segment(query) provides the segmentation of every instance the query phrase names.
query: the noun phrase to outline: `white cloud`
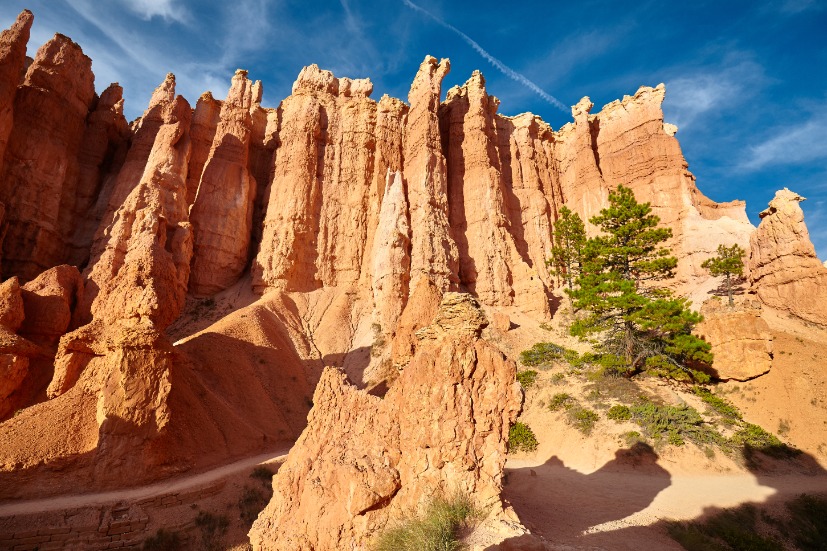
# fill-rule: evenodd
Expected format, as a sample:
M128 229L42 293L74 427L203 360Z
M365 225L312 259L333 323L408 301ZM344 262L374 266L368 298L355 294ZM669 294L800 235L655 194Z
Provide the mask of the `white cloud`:
M156 16L158 16L168 21L175 21L181 23L188 23L190 16L188 11L174 0L121 0L121 3L131 11L145 20L149 20Z
M744 170L755 171L769 166L802 164L827 158L827 110L810 115L808 119L794 123L787 122L783 126L773 129L772 133L763 141L749 147L746 155L740 164L740 168Z
M742 102L753 94L764 80L763 68L753 61L746 60L733 63L725 63L716 67L708 67L683 74L684 70L680 67L675 71L676 77L666 79L666 98L663 106L666 119L684 130L697 122L704 116L715 114Z

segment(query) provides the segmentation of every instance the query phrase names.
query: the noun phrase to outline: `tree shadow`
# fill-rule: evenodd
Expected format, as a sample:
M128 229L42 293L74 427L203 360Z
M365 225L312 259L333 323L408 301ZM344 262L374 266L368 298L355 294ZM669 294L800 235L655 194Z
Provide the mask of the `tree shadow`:
M748 286L746 277L737 277L732 279L732 291L733 297L746 294ZM725 279L722 280L718 286L708 291L707 294L713 296L726 297L728 296L728 292Z
M658 456L647 444L617 451L615 458L593 473L584 475L567 467L556 457L535 468L506 469L508 476L503 495L512 505L520 520L533 533L507 539L500 544L488 547L485 551L512 550L546 551L562 544L587 549L636 550L640 549L681 550L685 548L670 536L668 530L676 525L675 521L656 516L658 511L652 512L651 519L639 517L632 523L623 520L647 508L661 492L677 482L669 473L656 463ZM756 518L771 518L767 511L772 512L803 493L827 496L827 473L813 456L802 452L793 457L780 457L777 448L746 448L742 453L743 463L758 485L775 492L763 502L748 501L736 507L760 510ZM702 523L729 513L735 508L708 506L689 523ZM698 480L712 477L712 484L726 484L726 477L714 481L714 475L698 476ZM692 477L680 483L692 487ZM694 551L712 547L685 547ZM727 487L721 486L722 495L727 495ZM672 504L663 502L667 512ZM696 491L703 492L703 487L699 484Z

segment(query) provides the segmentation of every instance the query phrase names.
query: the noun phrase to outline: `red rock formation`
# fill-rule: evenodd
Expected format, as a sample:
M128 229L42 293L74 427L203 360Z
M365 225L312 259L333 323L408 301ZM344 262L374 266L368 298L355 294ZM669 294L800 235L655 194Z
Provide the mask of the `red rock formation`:
M26 48L33 20L33 14L27 10L23 10L18 16L14 24L8 29L0 32L0 164L2 164L9 136L12 130L13 118L13 104L20 73L24 71L26 59Z
M209 154L202 173L195 200L190 211L190 219L194 229L193 258L189 284L190 292L196 296L211 295L228 287L237 281L247 266L252 228L253 207L256 194L256 182L248 170L249 148L253 122L251 112L260 101L260 97L253 97L253 84L246 76L246 71L238 70L232 80L232 84L220 112L220 117Z
M405 129L405 139L403 144L404 178L407 183L411 223L413 229L411 257L411 289L413 297L421 285L420 281L423 277L435 284L437 288L443 291L458 283L458 253L456 244L451 237L448 218L448 184L446 162L442 151L438 115L442 81L451 68L448 59L439 60L427 55L411 85L408 97L410 106Z
M129 145L130 131L129 126L123 114L123 89L118 83L112 83L101 95L94 109L87 117L86 127L78 156L80 171L74 209L65 209L61 211L60 227L72 229L70 247L67 258L67 263L83 268L88 261L93 237L100 223L110 193L116 177L124 161Z
M222 102L214 98L211 92L207 91L198 98L192 117L191 130L192 151L187 174L187 204L192 206L197 193L204 167L209 157L220 118Z
M177 318L184 304L192 252L192 237L188 219L186 200L186 173L190 152L189 128L191 113L190 105L181 96L174 97L174 76L168 75L167 79L156 91L142 124L153 127L142 136L142 129L137 130L133 148L145 146L143 138L154 138L137 181L119 204L109 227L97 232L97 251L93 250L92 264L88 273L82 315L91 314L95 321L106 323L121 321L152 326L161 331ZM119 176L110 204L131 186L132 170L138 167L132 150Z
M297 550L302 549L331 550L363 547L374 534L392 520L425 504L432 496L457 491L468 493L482 508L498 507L508 430L521 406L521 390L514 381L516 366L478 335L486 320L475 300L469 296L447 292L432 326L418 334L421 339L413 361L383 400L351 386L342 372L327 367L317 387L307 426L273 481L274 496L251 528L250 537L255 549Z
M768 208L760 213L761 223L750 239L749 278L751 286L763 303L773 308L787 312L805 321L827 327L827 268L818 260L805 223L803 211L798 203L805 198L785 188L777 193Z
M83 279L76 267L68 265L61 265L43 272L39 276L22 287L22 295L25 313L25 319L19 332L31 340L44 345L55 344L70 327L73 312L83 293Z
M45 269L61 263L67 256L67 243L76 212L76 198L80 167L78 158L85 128L85 120L95 96L91 59L84 55L80 47L65 36L57 35L40 48L15 98L14 109L14 124L9 139L0 180L0 201L6 205L6 233L3 245L3 273L29 280Z
M666 88L661 84L657 88L641 87L635 95L609 103L597 115L588 115L592 105L586 97L572 109L577 123L572 126L567 125L558 133L561 185L567 203L586 220L607 205L607 190L621 184L631 188L640 202L650 202L654 213L661 218L661 224L673 229L672 252L679 260L675 286L684 292L709 278L700 265L705 259L714 255L718 245L737 243L745 247L753 228L747 219L743 201L718 204L708 199L697 188L675 137L676 127L664 123L661 107Z
M717 298L706 301L701 309L704 319L695 329L695 333L711 344L714 357L713 367L718 379L745 381L767 373L772 368L773 348L773 339L768 324L761 316L761 306L757 301L739 301L735 308L731 308Z
M532 311L544 316L548 314L548 303L546 291L537 271L532 269L520 255L511 230L512 225L522 226L522 218L511 221L506 201L506 191L500 167L496 121L496 111L500 101L486 93L483 76L478 71L461 87L455 87L448 91L446 99L439 113L442 120L443 144L446 151L448 174L449 221L452 235L459 249L459 281L486 304L501 306L520 305L524 311ZM540 267L543 272L547 271L544 261Z

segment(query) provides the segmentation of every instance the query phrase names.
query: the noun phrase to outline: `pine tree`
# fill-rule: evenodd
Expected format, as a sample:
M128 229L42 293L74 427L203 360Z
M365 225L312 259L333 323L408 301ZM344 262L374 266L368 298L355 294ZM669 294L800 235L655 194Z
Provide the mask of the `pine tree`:
M725 276L725 284L727 291L729 304L730 308L734 306L733 293L733 287L734 279L743 277L743 258L746 253L744 249L737 244L727 247L722 244L717 248L717 256L710 258L703 262L701 266L709 271L712 276L716 277L721 276Z
M579 275L582 264L582 255L586 240L585 226L579 215L564 205L560 210L558 219L554 225L554 245L551 250L551 259L547 262L552 269L552 273L566 282L569 291L573 290L573 282Z
M706 381L709 377L697 368L710 364L712 360L709 344L691 334L691 329L703 318L689 309L688 300L671 296L671 292L657 283L673 276L677 261L662 244L672 236L671 229L659 227L660 218L652 213L649 203L638 203L629 187L620 186L609 195L610 206L589 220L603 231L603 235L588 239L584 249L582 270L576 282L578 288L571 291L575 306L586 313L571 326L571 333L584 339L595 335L599 351L603 353L604 364L612 371L633 374L644 369L673 378Z

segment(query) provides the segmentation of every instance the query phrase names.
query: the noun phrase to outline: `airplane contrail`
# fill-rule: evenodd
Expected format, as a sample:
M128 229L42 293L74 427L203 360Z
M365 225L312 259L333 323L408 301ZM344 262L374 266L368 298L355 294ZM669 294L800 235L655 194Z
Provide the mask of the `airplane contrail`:
M525 86L549 103L566 113L570 113L570 108L543 90L533 82L523 75L515 71L490 54L479 44L466 34L457 28L409 0L402 0L405 5L410 8L421 13L432 20L455 33L459 36L485 59L506 76Z

